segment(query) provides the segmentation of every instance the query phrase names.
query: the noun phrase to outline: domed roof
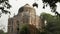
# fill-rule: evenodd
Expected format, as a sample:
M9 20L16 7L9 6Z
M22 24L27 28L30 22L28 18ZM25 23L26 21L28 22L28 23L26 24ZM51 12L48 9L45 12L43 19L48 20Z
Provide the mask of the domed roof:
M25 9L23 8L28 8L35 9L32 7L28 4L25 5L20 8L19 7L18 13L20 13L24 11Z
M32 7L28 4L27 4L25 5L23 6L25 7Z

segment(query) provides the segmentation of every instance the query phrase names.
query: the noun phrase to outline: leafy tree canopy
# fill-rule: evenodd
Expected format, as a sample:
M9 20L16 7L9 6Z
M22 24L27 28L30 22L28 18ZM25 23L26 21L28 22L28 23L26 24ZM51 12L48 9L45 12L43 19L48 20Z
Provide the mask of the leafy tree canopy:
M57 6L56 3L60 2L60 0L42 0L44 4L43 8L45 8L46 5L46 8L48 4L52 10L50 10L59 16L60 16L60 15L56 10Z
M2 11L0 12L0 17L2 13L4 13L7 14L8 13L10 14L10 12L7 10L6 9L10 9L11 8L11 5L9 4L9 0L0 0L0 10ZM6 8L6 9L5 9Z
M6 33L2 30L0 30L0 34L8 34Z
M43 13L40 15L44 18L43 19L47 21L45 28L45 33L43 34L47 33L45 34L60 34L60 17L58 16L53 16L49 14L45 13Z

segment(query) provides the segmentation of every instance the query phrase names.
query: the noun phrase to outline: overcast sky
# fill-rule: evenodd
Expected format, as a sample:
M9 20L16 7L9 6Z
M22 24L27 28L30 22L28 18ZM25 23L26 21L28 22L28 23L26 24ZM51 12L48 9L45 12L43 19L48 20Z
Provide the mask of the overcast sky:
M32 5L35 1L38 5L38 8L35 7L36 11L36 15L38 15L38 16L43 12L44 12L54 15L54 13L52 13L50 7L49 6L45 8L47 9L43 9L43 5L42 0L37 0L39 1L35 0L9 0L10 4L12 5L11 10L10 8L11 13L10 17L13 17L14 13L16 15L18 13L18 9L26 4L29 4L31 7ZM9 15L2 14L2 17L0 19L0 25L6 26L5 27L5 31L4 29L5 33L7 31L7 27ZM58 8L57 6L57 11L59 11L60 11L60 4L58 2L57 4ZM60 12L59 12L59 13L60 13Z

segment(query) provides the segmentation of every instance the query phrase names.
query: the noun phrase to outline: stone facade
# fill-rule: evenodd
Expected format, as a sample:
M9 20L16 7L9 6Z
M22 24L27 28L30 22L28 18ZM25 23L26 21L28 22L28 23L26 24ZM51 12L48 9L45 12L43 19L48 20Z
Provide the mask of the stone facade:
M25 5L19 9L18 14L13 17L14 18L9 18L8 21L8 34L17 34L17 33L19 29L16 29L19 27L20 29L19 25L20 26L26 23L26 24L30 24L36 26L36 28L40 29L41 27L42 29L42 21L39 16L37 16L34 8L27 4Z

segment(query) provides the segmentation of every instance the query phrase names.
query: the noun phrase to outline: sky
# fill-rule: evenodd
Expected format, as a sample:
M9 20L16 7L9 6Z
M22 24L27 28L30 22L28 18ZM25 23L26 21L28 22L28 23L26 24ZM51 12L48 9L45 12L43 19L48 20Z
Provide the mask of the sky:
M32 6L32 4L36 2L38 4L38 8L34 7L36 11L36 15L40 16L41 13L44 12L54 15L55 15L55 14L51 12L51 10L49 6L44 9L43 10L43 5L42 0L37 0L39 1L35 0L9 0L9 4L10 3L12 7L10 9L11 13L10 17L14 17L12 16L17 15L19 8L25 5L26 4L30 4L28 5ZM2 14L2 17L0 19L0 26L3 25L5 27L4 31L7 32L8 21L9 15L9 14L4 15L6 14ZM57 11L60 11L60 3L57 3L57 7L58 5L57 10ZM0 29L1 29L2 28L0 28ZM60 12L59 12L59 13L60 13Z

